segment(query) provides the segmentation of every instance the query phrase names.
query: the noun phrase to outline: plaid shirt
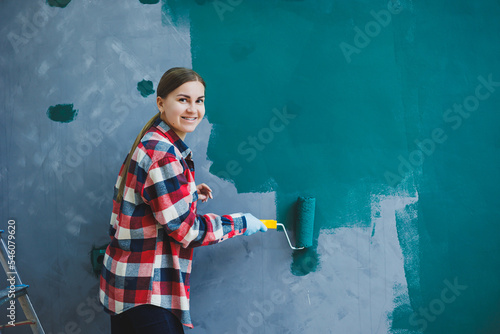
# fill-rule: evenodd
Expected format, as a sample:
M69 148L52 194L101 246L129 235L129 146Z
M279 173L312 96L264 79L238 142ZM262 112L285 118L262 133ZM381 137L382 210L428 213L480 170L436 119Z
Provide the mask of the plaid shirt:
M121 203L115 202L124 167L122 165L115 188L110 230L111 243L106 250L100 282L100 301L110 314L119 314L137 305L146 304L155 305L170 310L185 325L192 328L189 310L189 279L192 265L193 247L211 245L244 233L246 229L246 219L240 214L218 216L214 214L197 215L197 194L191 150L185 144L162 120L158 119L144 136L133 154L127 176L123 199Z

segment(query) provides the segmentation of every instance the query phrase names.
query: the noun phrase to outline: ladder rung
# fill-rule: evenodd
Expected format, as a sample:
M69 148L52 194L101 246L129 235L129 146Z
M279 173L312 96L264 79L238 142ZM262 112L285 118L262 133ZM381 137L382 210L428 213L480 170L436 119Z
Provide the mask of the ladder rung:
M12 324L14 325L5 324L7 325L0 325L0 329L2 329L6 328L19 326L24 325L32 325L37 323L35 322L30 320L27 320L19 322Z

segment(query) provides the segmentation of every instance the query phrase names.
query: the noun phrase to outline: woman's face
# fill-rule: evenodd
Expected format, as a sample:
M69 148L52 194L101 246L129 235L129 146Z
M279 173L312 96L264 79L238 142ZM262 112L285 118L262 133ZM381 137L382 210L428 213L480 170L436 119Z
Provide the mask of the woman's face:
M204 100L205 88L199 81L189 81L180 86L169 94L168 94L166 98L157 97L157 102L158 108L161 113L161 118L180 138L184 140L187 133L194 131L197 126L201 121L204 116L205 112Z

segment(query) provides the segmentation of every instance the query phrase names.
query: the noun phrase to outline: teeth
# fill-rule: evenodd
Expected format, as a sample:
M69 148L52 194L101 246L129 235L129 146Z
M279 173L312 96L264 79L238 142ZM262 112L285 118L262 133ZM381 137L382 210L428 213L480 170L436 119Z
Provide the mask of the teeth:
M190 120L196 120L196 118L192 118L182 117L183 119Z

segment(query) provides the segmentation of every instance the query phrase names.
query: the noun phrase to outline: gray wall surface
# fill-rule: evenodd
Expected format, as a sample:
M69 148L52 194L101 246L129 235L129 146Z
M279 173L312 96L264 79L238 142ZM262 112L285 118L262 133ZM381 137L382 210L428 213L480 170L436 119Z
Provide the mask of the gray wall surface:
M0 5L1 29L0 86L2 139L1 150L2 228L6 229L7 219L15 219L17 228L16 261L23 282L30 285L29 294L47 333L109 333L109 319L97 304L98 279L93 276L88 255L93 245L100 246L108 241L107 233L113 188L119 168L136 135L146 121L157 111L153 94L143 99L135 86L143 79L154 81L155 86L165 70L173 66L191 66L189 25L181 24L174 28L162 24L160 11L156 7L146 6L137 1L125 1L116 6L96 1L73 1L65 8L50 7L45 1L15 1L3 1ZM49 119L46 114L49 107L58 104L73 104L78 113L74 122L62 123Z

